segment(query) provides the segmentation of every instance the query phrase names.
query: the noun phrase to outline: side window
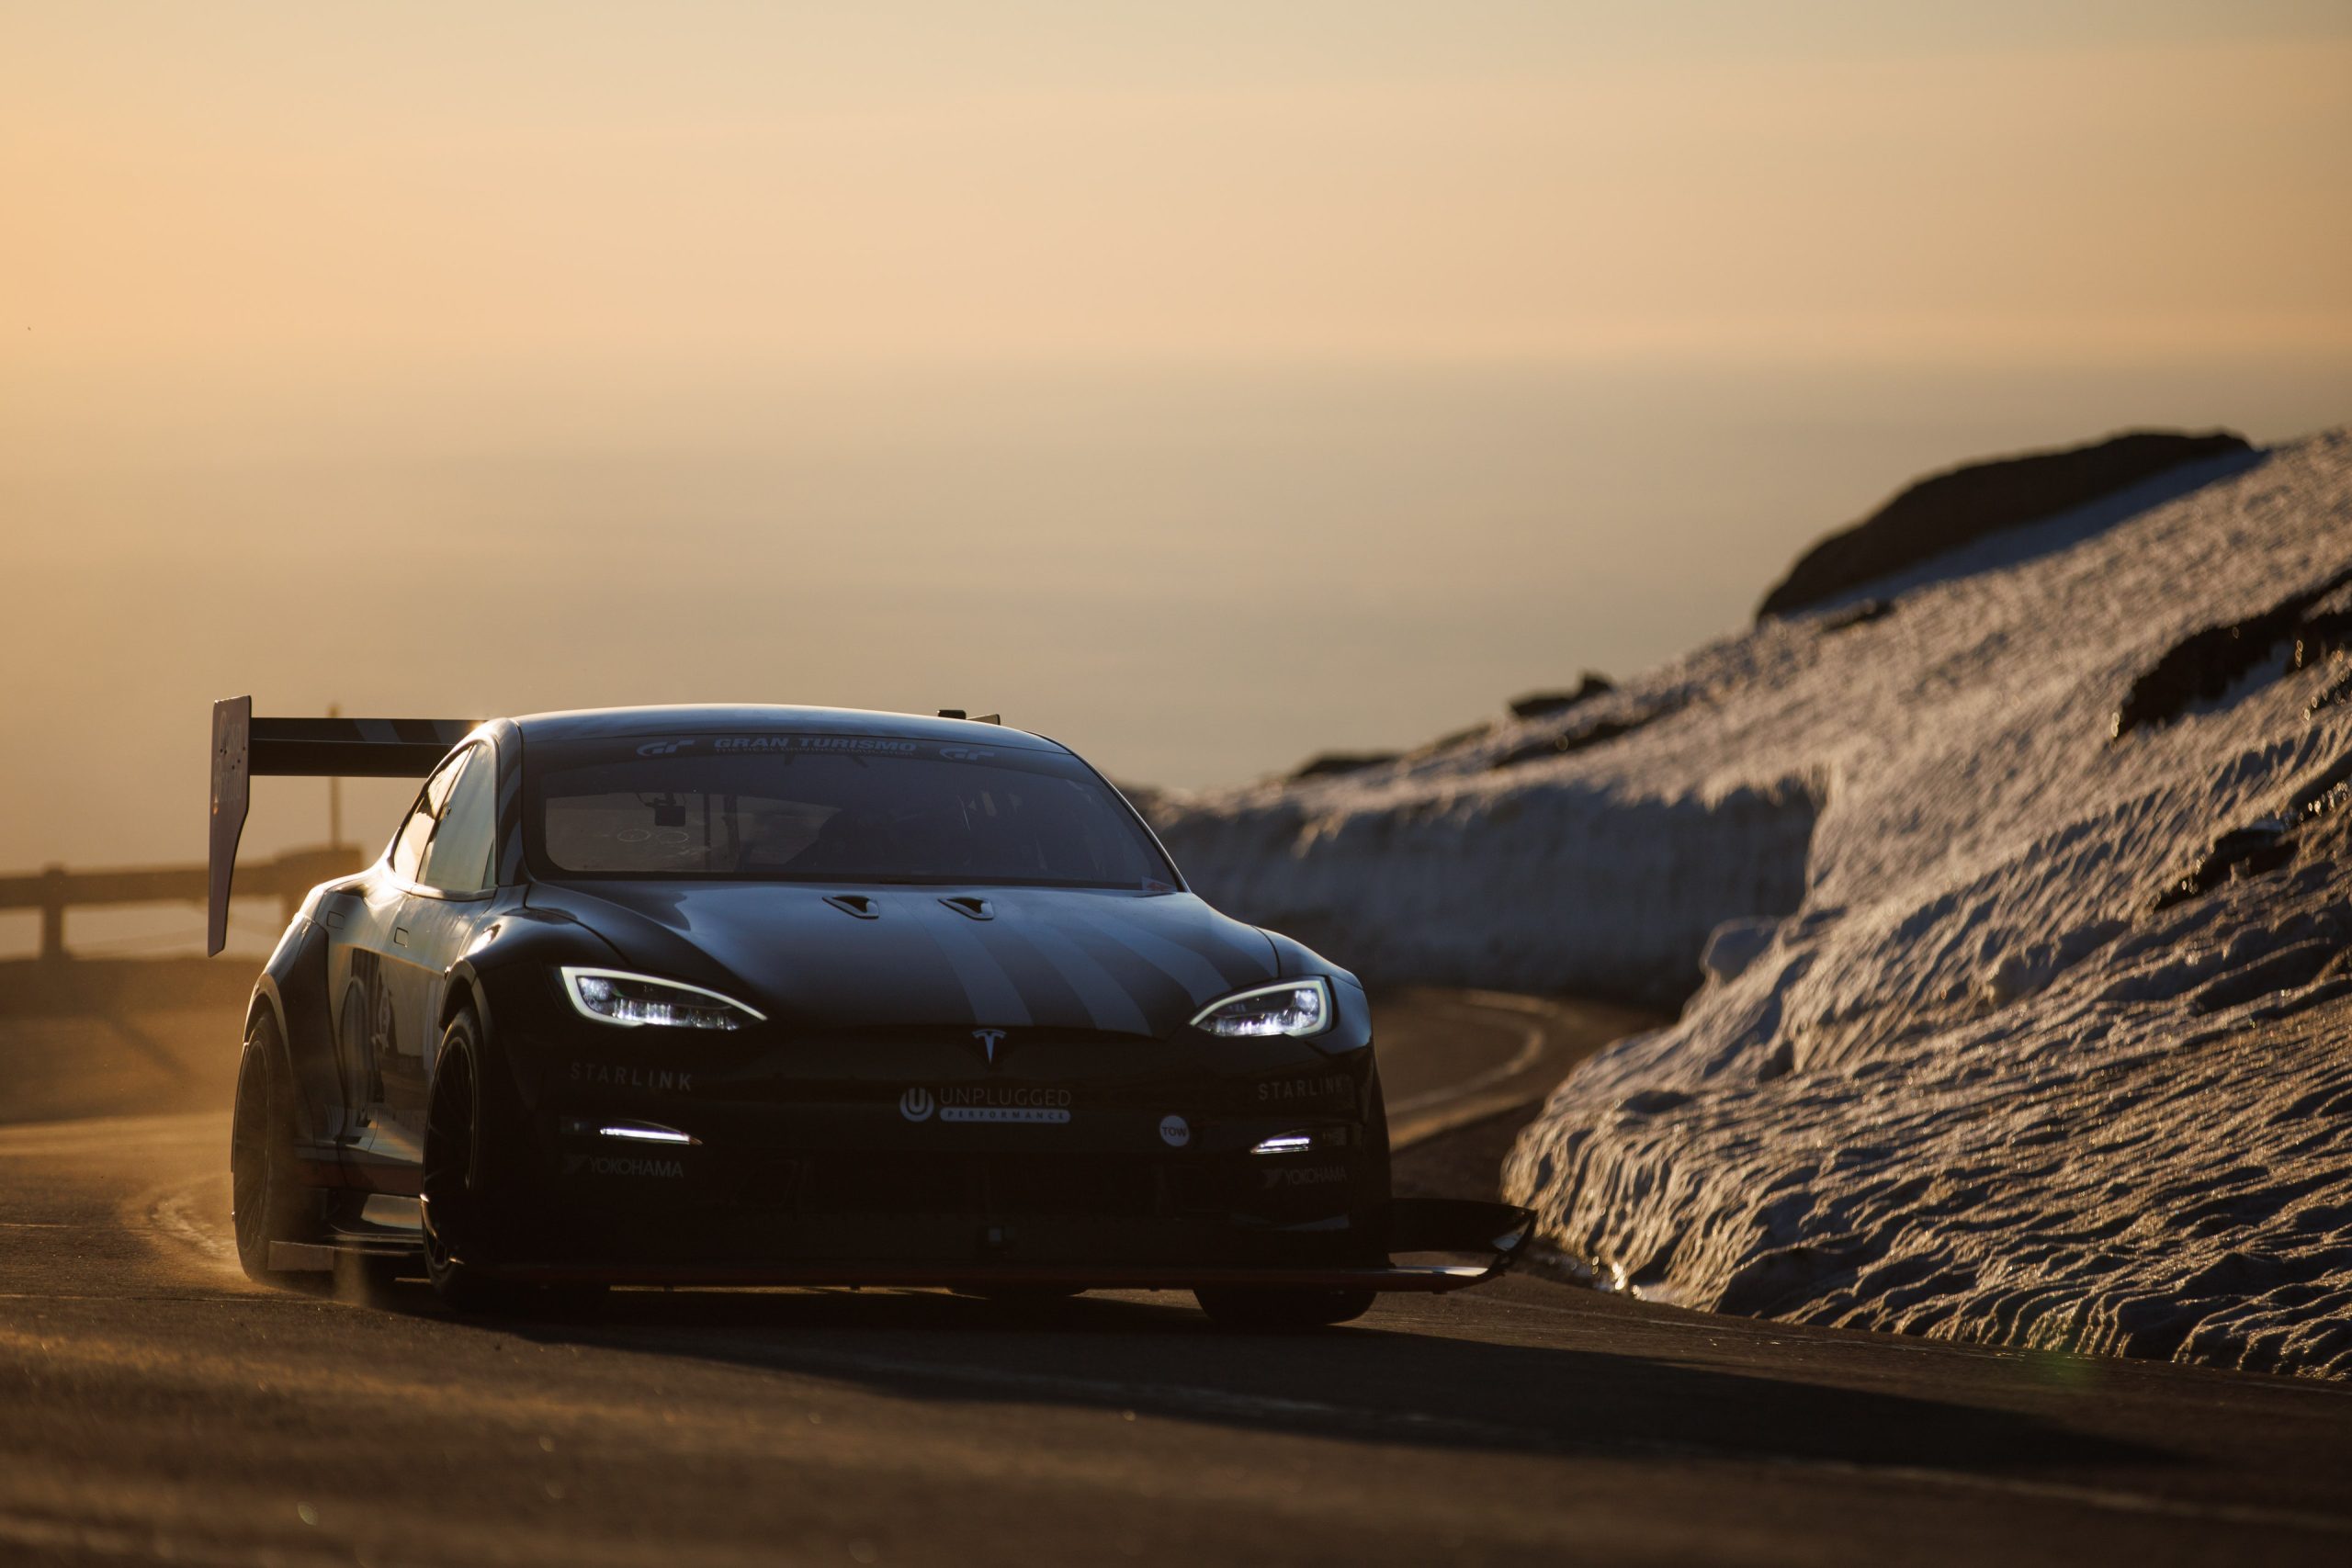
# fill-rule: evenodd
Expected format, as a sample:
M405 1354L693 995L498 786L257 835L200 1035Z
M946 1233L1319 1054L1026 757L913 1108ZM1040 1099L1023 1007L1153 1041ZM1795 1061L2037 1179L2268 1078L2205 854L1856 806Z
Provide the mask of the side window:
M468 753L447 761L428 780L394 839L389 857L391 869L396 875L410 882L419 881L427 841L471 749Z
M424 875L418 879L427 886L453 893L474 893L490 886L492 856L496 830L495 764L487 747L470 747L453 789L449 792L425 856Z

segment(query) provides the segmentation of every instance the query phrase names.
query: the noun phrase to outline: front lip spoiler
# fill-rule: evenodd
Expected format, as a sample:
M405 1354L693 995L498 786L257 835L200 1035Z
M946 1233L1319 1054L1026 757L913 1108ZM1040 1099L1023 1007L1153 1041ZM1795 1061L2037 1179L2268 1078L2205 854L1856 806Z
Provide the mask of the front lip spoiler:
M758 1266L505 1264L484 1271L500 1280L521 1285L605 1284L729 1287L773 1286L899 1288L1059 1287L1084 1290L1188 1290L1208 1287L1281 1289L1367 1289L1378 1292L1440 1293L1476 1285L1500 1274L1507 1259L1483 1266L1391 1265L1386 1268L1297 1269L1193 1265L1144 1266L1029 1265L982 1262L933 1264L788 1263Z
M1533 1213L1518 1206L1465 1200L1396 1200L1388 1206L1389 1252L1486 1252L1489 1260L1478 1265L1390 1262L1386 1267L1298 1267L1201 1264L1036 1264L985 1259L903 1262L786 1260L758 1264L505 1262L483 1269L497 1279L526 1285L571 1284L918 1288L1036 1287L1101 1290L1190 1290L1203 1288L1315 1289L1442 1293L1487 1282L1507 1270L1533 1236Z

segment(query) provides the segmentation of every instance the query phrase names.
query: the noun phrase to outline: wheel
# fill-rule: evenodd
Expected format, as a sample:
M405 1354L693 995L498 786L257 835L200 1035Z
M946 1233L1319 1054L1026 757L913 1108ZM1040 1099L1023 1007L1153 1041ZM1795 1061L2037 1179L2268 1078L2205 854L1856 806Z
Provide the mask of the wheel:
M1218 1327L1252 1330L1297 1330L1347 1322L1362 1315L1374 1304L1375 1292L1358 1289L1286 1289L1204 1288L1193 1292L1200 1306Z
M241 1266L249 1279L265 1283L285 1283L288 1275L269 1266L273 1242L317 1243L322 1237L316 1201L298 1179L295 1152L295 1105L275 1021L266 1015L251 1030L242 1049L234 1101L230 1157L234 1235Z
M422 1159L421 1210L426 1278L443 1303L463 1313L583 1316L600 1308L607 1292L600 1283L537 1289L506 1283L492 1276L503 1230L499 1204L511 1196L515 1184L507 1174L513 1151L499 1136L513 1119L500 1116L496 1089L482 1068L481 1026L470 1005L460 1010L445 1031L429 1096Z
M483 1272L494 1255L496 1183L494 1151L486 1146L479 1050L480 1024L469 1006L459 1010L444 1032L429 1097L422 1156L421 1207L427 1279L441 1300L456 1310L471 1313L512 1310L518 1293Z

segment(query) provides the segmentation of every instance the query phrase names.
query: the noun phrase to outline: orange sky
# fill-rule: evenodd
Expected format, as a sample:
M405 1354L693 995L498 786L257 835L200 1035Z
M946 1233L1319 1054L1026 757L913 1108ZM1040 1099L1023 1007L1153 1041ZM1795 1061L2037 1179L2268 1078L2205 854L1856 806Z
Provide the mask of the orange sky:
M0 755L0 869L197 858L206 705L250 690L264 710L455 714L703 697L1005 710L1132 779L1192 785L1243 778L1324 749L1408 745L1586 667L1637 669L1736 624L1798 547L1928 467L2138 423L2231 424L2275 440L2352 416L2352 8L2338 0L1977 0L1973 4L1329 0L806 6L757 4L288 4L17 6L0 10L0 509L17 598L0 624L0 725L21 739ZM262 851L317 834L316 785L265 795L249 841Z
M10 220L0 291L28 370L186 357L249 368L330 355L424 361L538 355L703 361L1108 356L1535 357L1644 351L2000 355L2352 344L2352 6L1973 5L1942 20L1918 7L1509 5L664 6L557 6L17 7L0 27L1 178Z

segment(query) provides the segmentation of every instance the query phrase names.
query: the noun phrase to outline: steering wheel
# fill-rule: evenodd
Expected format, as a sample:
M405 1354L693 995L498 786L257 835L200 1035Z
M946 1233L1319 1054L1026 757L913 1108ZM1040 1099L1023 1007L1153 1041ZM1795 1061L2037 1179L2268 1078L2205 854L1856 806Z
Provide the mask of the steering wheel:
M913 860L913 846L887 813L872 807L842 809L826 821L813 840L786 864L791 869L820 872L877 869L869 865L832 863L840 859L870 859L876 849L908 861ZM845 841L850 846L850 857L842 856Z

